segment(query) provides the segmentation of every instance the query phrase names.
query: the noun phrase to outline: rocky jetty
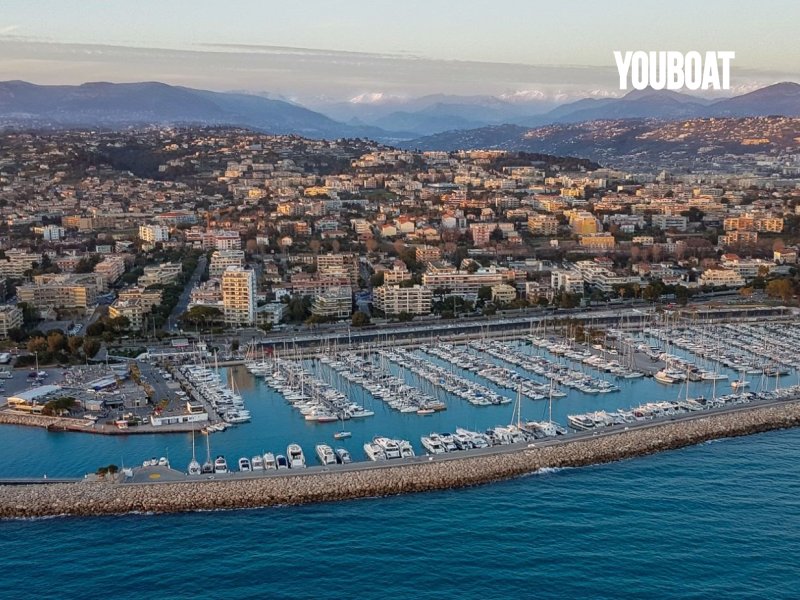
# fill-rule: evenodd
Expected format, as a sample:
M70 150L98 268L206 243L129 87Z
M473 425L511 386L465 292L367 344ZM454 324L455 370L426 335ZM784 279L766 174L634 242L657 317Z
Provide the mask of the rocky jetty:
M134 484L126 483L88 483L12 486L0 486L0 518L24 518L63 515L85 516L118 514L134 512L177 512L197 510L248 508L332 501L470 486L532 473L544 468L577 467L625 459L683 447L714 439L745 435L800 425L800 401L792 401L776 406L743 408L732 412L705 415L683 420L658 422L594 437L573 440L549 446L521 449L490 455L471 456L467 453L457 459L392 465L348 471L314 472L283 477Z

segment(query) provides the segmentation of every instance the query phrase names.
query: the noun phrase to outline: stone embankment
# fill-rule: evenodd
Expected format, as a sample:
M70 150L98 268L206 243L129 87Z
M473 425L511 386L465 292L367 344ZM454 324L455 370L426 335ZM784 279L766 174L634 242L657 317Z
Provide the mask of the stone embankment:
M15 412L11 410L0 411L0 424L13 425L30 426L54 429L74 430L79 431L92 427L92 422L87 420L75 419L42 415L37 415Z
M199 510L249 508L363 498L468 486L515 477L545 468L575 467L621 460L701 443L713 439L745 435L800 425L800 402L792 401L784 404L709 415L698 418L660 423L541 447L520 449L493 455L468 456L451 460L392 465L382 468L222 481L208 480L144 484L80 483L31 486L0 486L0 518L21 518L60 515L88 516L143 512L177 512Z

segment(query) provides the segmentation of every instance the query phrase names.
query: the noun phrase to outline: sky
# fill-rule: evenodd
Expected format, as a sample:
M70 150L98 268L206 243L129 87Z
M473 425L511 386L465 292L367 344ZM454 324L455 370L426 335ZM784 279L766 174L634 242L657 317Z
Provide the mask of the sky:
M469 95L490 94L512 99L520 98L619 94L613 50L735 50L731 84L737 92L784 80L800 81L796 24L800 22L800 4L794 0L659 0L547 0L494 0L490 2L447 0L300 0L293 2L265 0L3 0L0 16L0 80L19 79L45 84L74 84L90 81L156 81L217 90L243 90L312 103L346 100L356 97L395 96L408 97L436 93Z

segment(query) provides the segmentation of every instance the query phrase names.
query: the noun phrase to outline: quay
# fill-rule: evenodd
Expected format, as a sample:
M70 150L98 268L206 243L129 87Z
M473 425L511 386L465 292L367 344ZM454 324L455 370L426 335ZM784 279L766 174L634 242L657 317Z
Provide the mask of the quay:
M800 397L789 399L726 407L710 411L568 435L563 438L513 446L470 451L437 458L421 457L392 464L360 463L341 467L319 467L268 475L233 474L211 478L187 477L176 470L140 483L83 482L46 485L0 485L0 518L27 518L53 516L89 516L145 512L162 513L222 509L251 508L333 501L465 487L516 477L549 468L579 467L639 457L714 440L800 426Z

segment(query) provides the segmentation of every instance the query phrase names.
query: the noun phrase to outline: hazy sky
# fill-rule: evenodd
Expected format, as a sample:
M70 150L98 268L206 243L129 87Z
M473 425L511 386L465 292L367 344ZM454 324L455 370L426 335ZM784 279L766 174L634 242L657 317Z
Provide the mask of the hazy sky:
M398 95L542 92L548 95L616 92L617 79L612 50L734 50L738 54L732 68L732 83L738 90L781 80L800 80L797 26L800 21L800 4L795 0L641 0L633 1L547 0L494 0L488 3L451 0L297 0L293 2L261 0L4 0L0 14L0 79L23 79L40 83L75 83L100 80L120 81L155 80L220 90L264 91L305 100L320 96L337 99L378 92Z

